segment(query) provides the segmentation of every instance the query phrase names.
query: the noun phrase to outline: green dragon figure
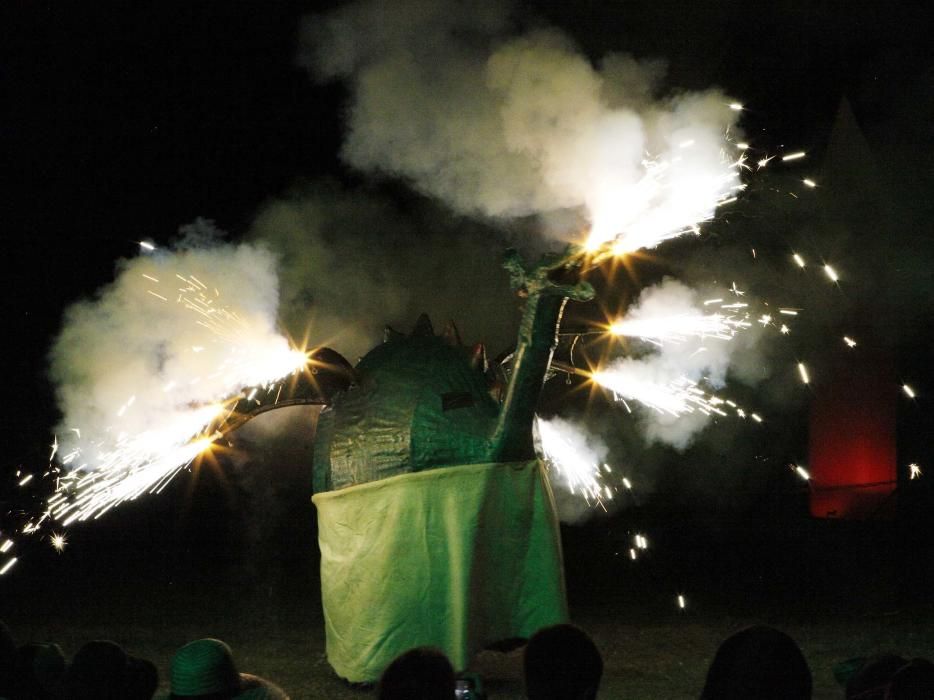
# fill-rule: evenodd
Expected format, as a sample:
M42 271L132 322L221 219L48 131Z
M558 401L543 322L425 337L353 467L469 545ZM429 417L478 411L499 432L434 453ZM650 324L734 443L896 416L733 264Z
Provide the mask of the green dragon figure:
M510 275L511 285L526 300L508 380L500 392L501 401L493 397L482 348L472 351L462 346L452 325L438 337L424 315L408 337L388 329L385 341L367 354L354 369L354 382L334 396L319 418L314 451L314 492L322 492L402 474L451 465L523 460L534 457L532 432L535 410L557 340L558 325L567 299L590 300L594 289L579 277L579 257L566 254L547 256L532 268L524 266L517 252L509 251L504 264Z

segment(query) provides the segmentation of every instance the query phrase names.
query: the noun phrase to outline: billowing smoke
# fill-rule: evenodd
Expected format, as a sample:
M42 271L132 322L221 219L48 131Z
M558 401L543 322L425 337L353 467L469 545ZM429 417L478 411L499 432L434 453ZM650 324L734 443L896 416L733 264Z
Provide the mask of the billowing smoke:
M612 472L604 472L604 465L610 451L602 439L588 431L586 427L575 421L556 416L551 418L537 418L534 429L536 450L549 467L558 515L563 522L573 523L588 517L600 503L612 501L616 485L603 478Z
M597 68L567 37L555 29L538 29L510 39L508 14L486 3L408 1L391 6L370 0L350 4L328 15L305 20L302 60L321 80L342 79L350 83L351 97L343 159L356 169L399 177L464 214L492 217L557 216L561 230L544 225L564 241L580 233L589 221L592 240L605 241L625 231L635 250L663 232L674 233L710 217L718 197L737 183L735 172L723 168L732 158L726 135L738 116L729 99L717 90L656 98L663 67L657 62L640 63L622 54L606 56Z
M381 340L385 324L408 333L420 313L428 313L438 332L449 319L454 321L465 343L486 342L492 356L512 346L518 317L517 303L500 260L508 239L505 234L464 219L457 219L426 200L409 204L404 211L386 195L321 183L310 185L266 204L252 225L250 236L277 252L282 289L280 313L283 324L296 339L307 338L312 345L329 345L354 362Z
M50 352L50 375L55 384L62 418L57 430L63 444L58 457L74 468L85 462L94 469L113 456L122 458L110 466L120 470L140 468L149 459L191 439L219 412L213 402L228 398L244 387L267 383L294 370L298 359L277 327L278 286L275 256L262 246L221 244L208 221L182 228L183 237L173 250L157 250L118 263L115 281L100 289L94 298L75 303L65 313L63 327Z
M484 341L496 352L513 342L517 318L516 304L497 254L532 225L555 241L582 240L585 230L597 244L625 232L629 249L649 247L710 217L718 201L738 186L730 133L738 114L721 91L661 95L664 65L613 53L595 64L558 30L541 27L518 33L510 8L497 3L412 0L390 4L366 0L305 20L301 57L318 79L346 81L350 92L343 160L358 171L400 179L433 201L409 198L401 205L366 188L345 188L329 182L303 186L263 205L247 236L253 243L234 246L219 243L205 226L189 228L181 246L120 263L116 280L93 299L71 307L50 357L63 415L59 434L78 427L86 440L119 442L126 435L152 435L153 426L170 421L176 443L191 438L191 413L248 385L273 380L276 370L263 364L259 374L243 374L248 358L232 359L224 335L248 328L247 352L271 355L285 367L293 360L281 328L312 345L330 345L354 361L378 341L385 323L404 329L426 310L438 326L453 317L465 342ZM678 375L722 383L734 343L717 341L698 354L694 346L670 344L651 354L621 361L615 369L661 381ZM647 413L644 417L649 438L683 447L704 421L693 413L674 422ZM634 313L655 303L676 309L696 302L687 289L670 282L644 295ZM218 328L215 310L227 304L237 311Z
M742 351L748 357L756 342L761 326L748 320L730 339L713 337L653 344L649 352L617 359L601 370L600 377L607 386L637 407L646 440L663 442L679 449L687 448L697 433L718 413L700 409L690 403L690 394L685 395L678 388L703 382L702 386L712 390L723 387L734 355ZM635 304L627 313L625 320L647 322L659 319L697 317L710 314L698 292L668 277L657 285L644 290Z

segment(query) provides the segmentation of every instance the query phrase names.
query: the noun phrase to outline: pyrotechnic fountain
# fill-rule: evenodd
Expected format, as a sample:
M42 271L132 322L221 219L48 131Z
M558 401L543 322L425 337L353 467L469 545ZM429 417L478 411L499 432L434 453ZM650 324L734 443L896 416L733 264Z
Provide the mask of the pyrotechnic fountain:
M571 46L548 34L534 34L478 56L487 82L471 91L470 102L481 105L464 128L477 128L482 137L452 138L450 163L483 165L467 172L430 166L438 145L417 142L397 153L398 139L375 133L376 143L392 146L378 159L423 192L441 198L463 213L510 217L572 210L589 222L589 234L561 237L574 246L526 267L515 253L505 260L514 291L525 301L517 341L507 363L489 369L483 348L463 348L453 326L437 337L426 317L406 336L392 332L353 368L332 350L294 348L276 326L277 282L241 260L229 273L229 289L245 309L223 307L223 295L207 276L215 261L199 266L183 256L181 270L158 269L158 262L127 265L114 288L130 287L135 295L103 294L100 306L83 309L105 339L115 336L112 308L133 322L123 336L138 343L125 371L104 373L97 384L82 353L69 378L92 392L96 423L86 446L77 434L47 474L57 482L45 512L23 530L96 518L123 501L160 490L187 465L256 414L304 402L324 405L316 433L314 475L329 660L349 680L373 680L398 650L422 644L439 645L460 667L485 643L529 633L566 615L560 547L551 489L535 450L536 409L544 381L552 370L582 375L624 402L636 402L664 416L746 414L697 385L709 364L692 359L690 373L670 362L663 372L638 358L624 358L601 368L552 363L565 303L595 294L583 276L604 264L698 229L741 191L746 149L731 138L740 107L719 93L674 96L662 106L638 99L629 107L603 91L603 79ZM607 324L608 335L636 337L666 348L689 336L725 341L751 324L745 302L698 309L690 289L686 303ZM589 497L602 498L594 466L579 458L554 425L539 424L540 453ZM196 314L196 329L187 324L181 337L159 332L162 311L178 308ZM554 70L577 97L554 93L541 75ZM84 406L81 391L63 391L65 401ZM80 324L65 327L80 340L88 335ZM126 395L135 380L146 384L144 393ZM648 78L638 80L646 99L654 90ZM397 121L378 117L369 123L391 128ZM147 315L136 319L142 296ZM242 247L225 254L239 260ZM276 265L263 258L261 272Z

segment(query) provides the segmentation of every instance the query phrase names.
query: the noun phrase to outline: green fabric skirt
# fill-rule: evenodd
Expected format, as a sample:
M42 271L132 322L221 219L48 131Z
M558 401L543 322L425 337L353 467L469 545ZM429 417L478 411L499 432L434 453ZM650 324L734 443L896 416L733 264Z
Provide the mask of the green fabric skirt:
M446 653L457 670L464 670L474 653L496 641L514 637L527 637L540 627L567 620L567 608L559 530L551 491L541 462L526 462L464 465L412 473L315 495L321 554L322 601L325 619L327 659L338 675L352 682L374 682L397 655L415 646L434 645Z

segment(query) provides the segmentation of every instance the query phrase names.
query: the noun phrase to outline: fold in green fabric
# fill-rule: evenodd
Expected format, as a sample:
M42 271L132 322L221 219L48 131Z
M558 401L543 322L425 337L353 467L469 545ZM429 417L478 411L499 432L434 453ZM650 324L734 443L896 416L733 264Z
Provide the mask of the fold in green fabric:
M415 646L432 645L444 651L458 670L463 670L475 653L491 643L514 637L527 637L540 627L568 619L559 529L546 473L539 461L522 462L464 465L412 473L315 495L321 554L322 601L325 619L327 658L338 675L352 682L374 682L397 655Z

